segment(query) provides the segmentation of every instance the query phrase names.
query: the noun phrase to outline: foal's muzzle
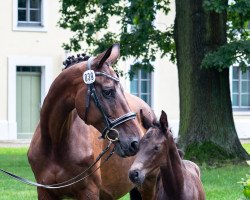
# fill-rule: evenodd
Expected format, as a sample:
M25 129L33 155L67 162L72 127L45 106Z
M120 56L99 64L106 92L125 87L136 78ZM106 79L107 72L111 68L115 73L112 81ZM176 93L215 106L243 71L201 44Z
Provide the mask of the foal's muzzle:
M144 180L145 176L143 176L139 170L130 170L129 173L129 179L135 184L142 184Z

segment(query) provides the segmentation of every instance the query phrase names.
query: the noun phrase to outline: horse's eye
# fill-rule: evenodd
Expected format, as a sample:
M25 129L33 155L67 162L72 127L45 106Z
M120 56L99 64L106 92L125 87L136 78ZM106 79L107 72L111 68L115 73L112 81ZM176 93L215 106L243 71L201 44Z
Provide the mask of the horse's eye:
M115 93L116 92L112 89L108 89L110 90L103 90L102 92L104 97L109 98L114 97Z

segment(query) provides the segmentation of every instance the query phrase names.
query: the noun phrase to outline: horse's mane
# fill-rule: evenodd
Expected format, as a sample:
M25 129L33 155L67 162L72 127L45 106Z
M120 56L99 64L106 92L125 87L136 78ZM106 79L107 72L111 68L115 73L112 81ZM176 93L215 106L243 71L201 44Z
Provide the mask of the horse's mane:
M63 63L63 65L66 67L63 69L66 69L72 66L77 63L84 61L86 61L91 57L89 56L84 53L80 54L77 54L77 56L76 58L73 54L73 56L69 56Z

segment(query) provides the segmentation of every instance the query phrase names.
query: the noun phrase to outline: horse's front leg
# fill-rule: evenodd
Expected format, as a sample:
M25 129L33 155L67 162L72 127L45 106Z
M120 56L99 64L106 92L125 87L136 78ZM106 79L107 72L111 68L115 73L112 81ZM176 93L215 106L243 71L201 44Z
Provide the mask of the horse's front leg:
M93 187L89 188L90 187L86 188L78 192L76 199L79 200L97 200L101 199L99 197L99 190L96 186L96 188Z
M37 189L38 195L38 200L59 200L59 198L54 195L50 192L49 191L48 189L40 188Z
M143 200L150 200L154 199L155 193L155 187L157 179L157 176L159 172L160 171L156 170L152 172L150 172L152 173L148 175L144 181L144 182L141 187L138 188L138 189L140 192L141 196Z

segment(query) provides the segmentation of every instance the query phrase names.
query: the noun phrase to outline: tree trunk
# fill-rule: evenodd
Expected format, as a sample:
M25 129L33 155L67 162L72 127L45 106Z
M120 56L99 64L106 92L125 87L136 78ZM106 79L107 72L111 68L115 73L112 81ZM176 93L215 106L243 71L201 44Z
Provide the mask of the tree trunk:
M215 160L236 159L243 160L250 157L242 147L236 132L233 119L231 102L230 98L229 71L228 69L219 72L215 69L210 70L201 68L201 63L206 53L226 43L226 21L227 19L226 12L220 14L204 10L203 5L204 0L176 0L176 7L175 30L175 37L177 56L178 75L179 79L180 105L180 116L179 143L185 152L187 158L199 161L214 162ZM227 0L223 2L227 5Z

